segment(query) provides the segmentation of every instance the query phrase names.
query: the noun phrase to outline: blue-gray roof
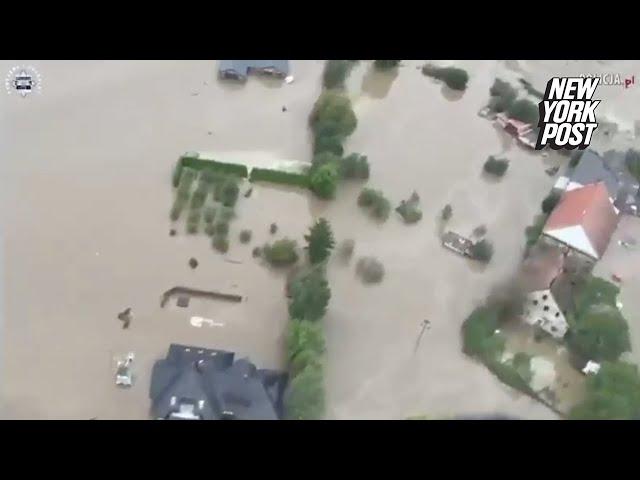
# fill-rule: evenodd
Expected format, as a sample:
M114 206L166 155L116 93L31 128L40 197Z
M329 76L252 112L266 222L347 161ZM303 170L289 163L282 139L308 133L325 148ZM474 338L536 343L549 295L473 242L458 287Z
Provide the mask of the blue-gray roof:
M637 187L638 182L628 171L625 165L625 153L613 150L606 151L602 156L593 150L586 150L582 156L578 164L574 169L570 177L570 181L584 185L595 183L602 181L604 182L611 197L615 199L622 188Z
M220 60L219 65L219 72L233 72L246 77L250 68L261 69L272 68L286 75L289 75L289 60Z
M281 417L282 396L286 382L286 374L269 370L259 370L248 359L241 359L234 362L234 353L189 346L171 344L166 358L155 363L152 373L150 392L153 418L170 418L172 414L179 412L181 406L187 406L201 419L218 419L231 417L238 419L277 419Z

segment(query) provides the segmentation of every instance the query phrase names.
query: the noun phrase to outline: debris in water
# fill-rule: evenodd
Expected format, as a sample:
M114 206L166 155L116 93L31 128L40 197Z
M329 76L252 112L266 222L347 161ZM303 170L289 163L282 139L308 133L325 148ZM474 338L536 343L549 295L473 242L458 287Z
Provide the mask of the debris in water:
M228 263L237 264L242 264L243 262L238 260L234 260L226 258L223 260Z
M123 329L128 329L132 318L131 312L131 308L129 307L124 310L124 311L119 313L117 317L119 320L123 322Z
M276 223L272 223L270 226L270 233L273 234L277 233L278 229L278 227Z
M192 91L191 96L198 96L199 94L199 92L193 92Z
M214 133L212 131L208 131L207 133L208 135L212 135Z
M285 82L286 84L290 84L294 81L294 77L290 75L290 76L285 77Z
M282 108L282 112L286 112L287 110L286 106L283 106Z
M196 258L192 257L191 257L189 261L189 266L193 269L197 268L199 263L198 262Z
M245 193L244 196L245 198L249 198L251 196L253 189L251 186Z
M171 229L169 233L170 236L175 236L177 232L176 233L176 229Z
M132 386L133 382L133 377L131 369L131 365L135 357L134 353L130 352L127 356L125 361L118 361L117 364L116 377L115 381L116 385L121 386L128 387Z
M555 167L551 167L545 170L545 173L549 176L553 176L557 174L559 170L559 167L557 166Z
M481 225L479 226L474 228L472 232L473 236L478 237L478 238L481 237L485 236L487 232L487 228L485 225Z

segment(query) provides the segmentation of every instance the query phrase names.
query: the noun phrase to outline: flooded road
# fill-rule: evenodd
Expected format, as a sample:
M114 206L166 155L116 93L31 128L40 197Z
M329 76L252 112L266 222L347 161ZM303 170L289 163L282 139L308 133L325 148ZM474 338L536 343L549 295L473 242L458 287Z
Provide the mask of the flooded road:
M543 173L549 161L525 151L475 113L486 103L498 62L457 62L470 73L469 88L461 97L419 72L420 61L406 61L396 74L378 76L363 60L347 83L359 124L345 150L365 153L372 165L369 186L382 189L395 205L415 191L420 195L424 219L414 226L403 225L394 213L384 226L376 224L355 205L361 183L344 184L333 202L322 202L299 190L256 186L251 198L240 198L230 234L229 262L213 251L206 235L186 236L180 223L177 237L170 237L171 168L184 151L212 152L261 164L276 161L308 161L311 157L307 119L320 88L322 61L292 61L295 83L285 85L252 78L243 86L216 82L214 61L196 62L31 62L43 77L42 95L28 99L0 95L0 212L4 249L4 318L2 326L0 414L3 418L147 418L149 373L153 361L163 356L172 341L235 351L266 368L283 368L283 334L287 319L283 272L270 271L250 256L252 248L274 238L267 229L273 221L280 227L275 239L286 235L301 243L313 218L328 217L338 239L355 238L355 257L349 265L333 258L329 271L332 297L326 320L328 350L327 387L329 418L401 418L417 414L436 416L501 412L525 418L555 418L547 408L510 390L460 351L460 325L472 308L481 302L493 285L512 274L522 253L525 229L554 180ZM465 233L484 223L496 249L493 263L480 269L439 247L436 217L447 202L453 206L452 229ZM189 309L160 308L160 294L175 285L241 294L247 299L239 304L193 302ZM113 356L135 351L138 381L130 391L113 386ZM365 286L355 279L355 261L362 255L376 256L385 264L386 276L381 285ZM494 183L480 176L484 160L495 153L511 160L504 179ZM225 326L194 328L189 322L192 315L209 318ZM129 330L123 330L116 314L129 306L134 316ZM253 229L253 242L241 246L236 237L242 228ZM423 319L432 321L415 354L413 348ZM191 256L200 264L194 271L187 265ZM1 61L0 70L7 71L14 65Z

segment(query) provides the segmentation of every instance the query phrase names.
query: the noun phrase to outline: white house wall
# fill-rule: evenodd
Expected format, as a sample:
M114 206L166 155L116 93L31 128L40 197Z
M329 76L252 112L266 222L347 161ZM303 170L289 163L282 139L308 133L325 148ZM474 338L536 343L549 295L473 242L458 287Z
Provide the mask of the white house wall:
M537 325L556 338L563 338L568 329L568 325L565 316L556 302L550 290L540 290L542 291L532 292L527 295L525 301L523 317L524 321L531 325Z
M599 257L586 234L582 226L578 225L579 226L573 226L552 230L545 231L544 234L548 236L556 239L567 245L592 257L593 258L598 259Z

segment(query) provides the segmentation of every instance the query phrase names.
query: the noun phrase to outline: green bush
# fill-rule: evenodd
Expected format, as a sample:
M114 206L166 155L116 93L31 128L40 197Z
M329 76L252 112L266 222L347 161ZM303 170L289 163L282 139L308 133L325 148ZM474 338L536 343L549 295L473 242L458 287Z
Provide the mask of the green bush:
M343 178L350 179L361 179L365 180L369 178L370 172L369 162L367 156L356 153L352 153L340 161L340 173Z
M292 318L314 321L320 320L325 314L331 295L331 291L328 284L323 264L320 264L304 270L293 277L289 284L288 290L291 298L289 306L289 315Z
M247 229L245 229L240 232L239 239L241 243L245 244L250 242L252 237L252 231Z
M486 364L489 369L504 383L519 391L530 394L534 393L529 384L530 379L523 378L523 373L513 365L509 363L502 363L497 360L489 360ZM528 374L531 375L530 369Z
M198 171L209 170L215 173L238 176L244 178L248 178L248 170L246 165L221 162L213 160L205 160L194 157L184 156L180 158L179 162L181 162L183 168L187 167Z
M517 97L517 90L509 83L498 78L496 78L493 84L490 89L490 96L505 98L513 100Z
M229 222L234 218L235 214L233 208L225 206L221 206L217 211L217 220L221 222Z
M536 216L532 225L525 228L526 243L526 247L529 248L536 244L539 238L542 234L548 215L544 214L541 214Z
M359 259L356 267L356 271L364 283L379 283L383 280L385 273L384 265L380 261L373 257L364 257Z
M358 196L358 203L361 207L370 208L373 216L379 220L386 221L391 211L391 205L388 199L384 197L383 192L369 188L364 188Z
M344 138L339 135L335 135L325 136L317 135L315 138L313 151L315 155L322 152L328 152L334 154L338 156L342 156L344 151L343 146Z
M496 360L500 358L504 350L505 339L502 334L496 333L496 331L499 327L499 317L497 308L485 305L477 308L469 315L463 324L462 330L463 340L463 349L466 354L479 357L484 361Z
M215 234L212 241L212 246L217 250L222 253L226 253L228 251L229 247L229 243L227 235Z
M602 278L591 275L589 275L580 279L574 293L573 301L575 308L575 314L579 316L585 312L593 305L603 304L612 307L617 308L617 298L620 292L620 288L611 282Z
M190 207L192 209L201 209L203 206L206 200L207 191L203 189L199 188L194 191L194 192L191 198Z
M467 84L469 77L467 72L462 69L454 67L439 67L427 64L422 69L423 74L443 81L450 89L462 91L466 89Z
M178 196L177 195L173 205L170 213L170 217L172 221L177 221L185 207L186 201Z
M209 223L211 224L206 224L204 230L205 234L211 237L215 235L216 231L215 230L215 224Z
M586 360L600 361L604 360L613 361L617 360L622 353L629 351L631 347L630 342L628 324L617 308L606 304L596 304L589 307L578 315L568 337L568 345L573 353Z
M485 239L483 239L475 243L474 243L470 249L471 256L475 259L486 263L490 262L493 255L494 249L492 243Z
M192 234L197 233L199 226L200 221L201 211L197 209L194 209L189 212L187 219L187 233Z
M216 208L214 207L206 207L204 210L203 214L204 222L207 224L211 224L214 222L216 214Z
M401 60L375 60L374 63L374 67L379 70L383 71L388 70L395 68L400 64Z
M452 217L453 211L453 210L450 204L446 204L441 213L441 218L443 221L447 221Z
M537 125L539 118L539 107L530 101L525 99L521 99L513 102L509 107L507 111L509 117L533 125Z
M422 219L422 212L419 206L419 196L415 191L408 200L401 201L400 205L396 208L396 212L398 212L406 223L415 223Z
M287 356L290 367L290 373L294 376L308 365L321 362L321 358L325 351L325 339L321 323L305 320L291 319L288 325L286 338Z
M283 238L274 242L273 244L265 244L262 251L264 257L271 265L276 267L292 265L298 261L297 245L296 242L287 238Z
M220 190L219 200L224 206L228 207L232 207L236 204L239 194L239 187L236 181L231 178L227 178L219 184L220 186L219 192Z
M541 209L543 213L547 214L551 213L558 203L561 197L560 193L555 191L548 194L543 201L541 205Z
M586 390L585 399L571 410L568 418L578 420L634 420L640 418L640 376L636 365L623 362L603 362L600 369L596 375L589 375L586 380Z
M490 156L485 163L483 168L486 173L501 177L505 174L508 168L509 164L508 160L504 159L500 159Z
M182 168L179 182L178 187L178 192L183 195L185 194L189 195L193 184L198 175L197 171L190 168Z
M319 263L325 261L330 255L332 249L334 248L335 244L334 236L329 223L326 219L320 218L310 229L309 234L304 237L308 244L306 248L308 252L310 262L313 264Z
M325 65L323 76L323 86L328 89L343 88L346 80L355 62L348 60L328 60Z
M284 402L285 418L292 420L315 420L323 417L325 409L325 398L323 369L320 364L315 363L308 366L291 379L290 383L284 397Z
M229 222L220 221L214 224L214 232L217 234L226 236L228 234L229 228Z
M311 174L318 168L327 164L334 165L339 165L340 160L340 156L337 155L331 152L326 151L314 155L312 161L312 169Z
M334 197L336 191L339 178L338 169L337 165L332 163L328 163L319 167L312 172L310 176L310 188L317 196L323 199L329 199Z
M258 168L253 168L251 171L250 182L262 181L295 186L306 188L309 188L309 176L306 174L285 172L281 171Z
M353 110L349 98L335 91L324 91L316 102L310 116L310 124L316 136L321 135L340 135L346 138L354 132L357 125L357 119Z

